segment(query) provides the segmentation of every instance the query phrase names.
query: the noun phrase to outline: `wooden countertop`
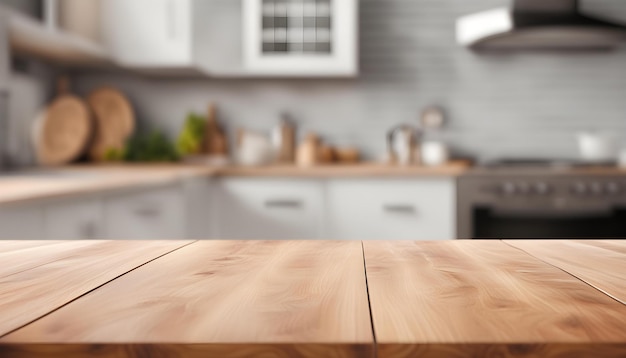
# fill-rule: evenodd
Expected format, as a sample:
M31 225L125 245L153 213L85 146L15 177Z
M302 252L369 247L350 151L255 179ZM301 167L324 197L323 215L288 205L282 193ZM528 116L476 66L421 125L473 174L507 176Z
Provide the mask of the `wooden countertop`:
M466 172L470 167L469 163L464 161L456 161L440 167L408 166L389 165L372 163L365 163L350 165L322 165L310 167L299 167L291 165L277 165L262 167L227 167L215 170L214 175L219 176L269 177L321 178L325 178L386 177L454 177L459 176Z
M158 186L176 183L187 178L201 176L213 176L213 169L204 167L178 166L165 165L147 166L140 166L85 166L67 167L47 170L41 169L26 171L0 177L0 204L20 203L29 201L96 193L102 191L124 189L128 188Z
M464 173L470 166L465 162L456 162L438 168L390 166L379 164L362 164L347 166L319 166L308 168L301 168L294 166L238 167L217 168L213 167L188 165L116 165L72 166L49 170L47 175L45 170L27 171L0 178L0 204L5 204L91 193L100 191L130 188L137 186L164 185L193 177L250 177L269 178L273 177L304 178L411 177L458 176Z
M198 241L126 242L122 241L26 242L0 242L0 358L42 357L238 357L370 357L391 358L416 357L473 357L524 358L547 357L626 357L626 241L448 241L444 242L274 241Z

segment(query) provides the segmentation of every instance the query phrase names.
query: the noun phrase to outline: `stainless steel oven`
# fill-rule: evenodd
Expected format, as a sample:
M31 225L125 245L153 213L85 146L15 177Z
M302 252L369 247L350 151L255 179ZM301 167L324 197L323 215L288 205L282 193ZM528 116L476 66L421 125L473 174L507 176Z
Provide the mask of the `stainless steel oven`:
M626 171L621 174L619 170L606 167L591 167L574 165L512 166L501 165L476 169L458 180L458 233L460 238L490 239L542 238L626 238Z

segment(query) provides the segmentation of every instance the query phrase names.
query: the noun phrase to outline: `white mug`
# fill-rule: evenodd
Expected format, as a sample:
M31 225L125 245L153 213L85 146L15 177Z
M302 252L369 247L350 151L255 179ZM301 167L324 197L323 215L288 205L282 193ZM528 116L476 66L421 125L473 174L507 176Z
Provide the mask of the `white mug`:
M427 166L439 166L445 164L449 159L449 152L447 147L444 143L432 141L433 142L424 142L421 147L422 163Z

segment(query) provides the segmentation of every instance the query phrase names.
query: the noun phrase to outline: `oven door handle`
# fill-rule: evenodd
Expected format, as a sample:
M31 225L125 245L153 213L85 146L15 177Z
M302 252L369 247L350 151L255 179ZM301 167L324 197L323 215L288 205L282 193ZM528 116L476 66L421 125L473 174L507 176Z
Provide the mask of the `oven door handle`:
M496 217L521 218L572 218L595 217L604 217L611 216L613 212L613 207L607 206L593 206L589 207L567 208L492 208L491 211L492 215Z

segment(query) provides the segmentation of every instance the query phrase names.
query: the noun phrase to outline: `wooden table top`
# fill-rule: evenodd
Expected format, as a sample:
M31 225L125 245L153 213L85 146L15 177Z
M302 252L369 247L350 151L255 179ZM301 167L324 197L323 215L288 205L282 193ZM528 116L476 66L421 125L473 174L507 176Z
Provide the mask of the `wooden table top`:
M386 241L147 241L0 242L0 358L45 357L246 357L369 357L392 358L415 357L529 357L626 357L626 241Z

